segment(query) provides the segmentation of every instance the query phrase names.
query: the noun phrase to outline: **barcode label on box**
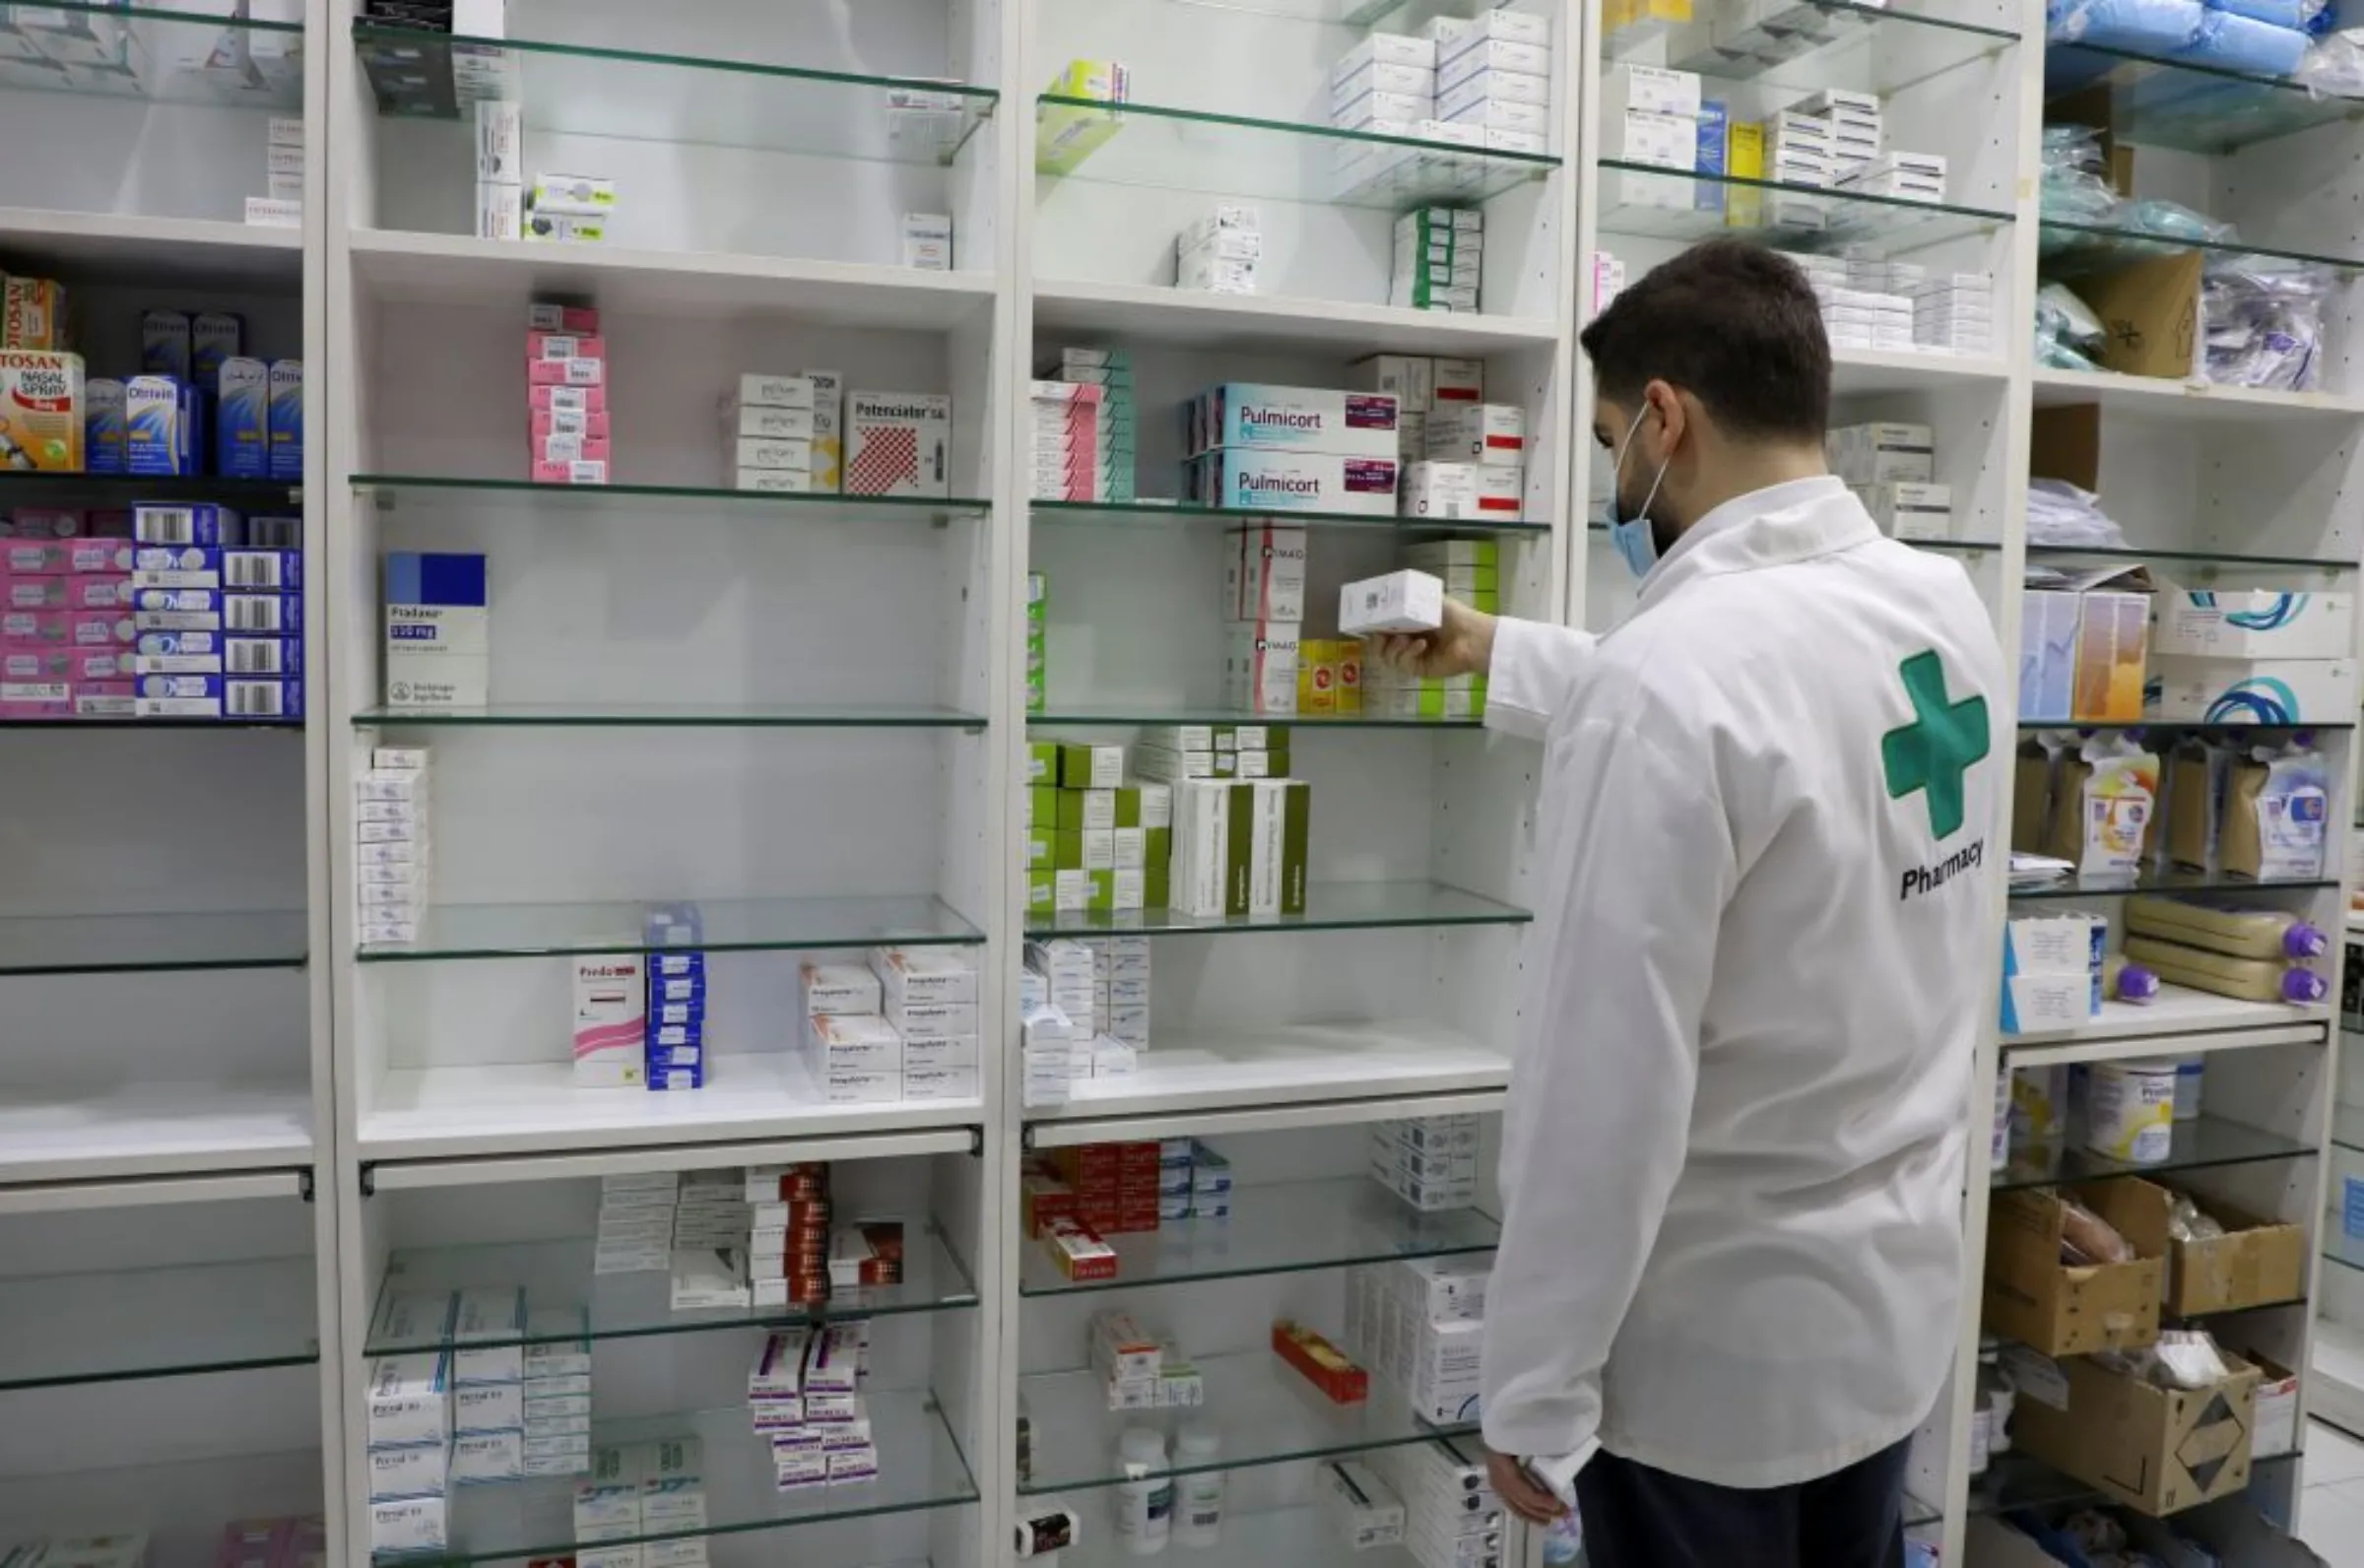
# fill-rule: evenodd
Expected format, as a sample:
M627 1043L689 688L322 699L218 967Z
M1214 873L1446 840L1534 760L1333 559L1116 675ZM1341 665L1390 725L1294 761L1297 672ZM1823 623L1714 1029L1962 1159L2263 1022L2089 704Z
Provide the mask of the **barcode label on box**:
M227 684L228 711L235 717L286 717L286 686L278 681L231 681Z
M279 638L233 638L227 641L229 672L233 675L278 676L287 674L286 643Z

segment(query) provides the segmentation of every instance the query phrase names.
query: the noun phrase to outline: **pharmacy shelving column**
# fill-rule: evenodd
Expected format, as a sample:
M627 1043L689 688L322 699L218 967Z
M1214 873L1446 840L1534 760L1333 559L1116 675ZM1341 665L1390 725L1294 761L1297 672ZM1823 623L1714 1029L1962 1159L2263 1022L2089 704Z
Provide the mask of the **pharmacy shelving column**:
M205 453L187 478L51 472L59 457L20 425L0 491L9 549L8 668L0 694L0 766L12 803L0 830L0 1313L9 1342L0 1382L0 1553L26 1540L145 1532L151 1562L211 1561L231 1520L343 1514L323 1437L336 1425L333 1342L334 1204L318 1202L330 1152L324 887L321 727L295 705L270 722L130 715L128 610L71 611L130 591L122 560L94 575L47 578L39 557L119 529L137 503L211 502L277 518L315 562L320 533L305 478L225 479ZM0 263L11 278L10 347L45 348L39 279L63 285L65 325L89 378L148 371L147 312L223 312L239 318L243 355L319 364L320 294L307 228L248 225L248 201L269 198L271 147L308 140L315 91L301 7L202 5L171 13L71 4L15 18L0 83L0 121L27 144L73 152L18 162L0 181ZM292 633L314 621L307 594L282 602ZM72 653L75 625L110 640ZM273 648L297 658L315 645L300 637Z
M981 972L983 1016L1000 1015L998 604L1009 565L997 420L1009 365L1000 12L942 0L798 10L717 0L671 8L515 0L497 37L392 33L349 3L329 8L339 188L328 217L335 386L330 425L331 833L344 1240L342 1383L358 1388L376 1358L442 1348L449 1333L386 1308L415 1293L519 1287L528 1319L492 1342L590 1388L553 1391L551 1442L702 1438L704 1507L624 1530L681 1564L974 1562L989 1494L989 1155L998 1150L998 1085L833 1099L806 1054L799 968L889 944L958 956ZM692 1307L658 1268L603 1273L619 1223L604 1196L677 1186L726 1209L745 1169L827 1163L837 1213L904 1222L903 1282L815 1304ZM834 370L844 397L950 398L949 461L914 463L916 495L742 490L717 411L749 375L790 377ZM570 984L576 959L678 947L645 924L651 905L690 905L704 979L701 1086L592 1086L573 1065ZM879 1478L863 1484L784 1490L749 1410L749 1375L772 1327L869 1318ZM442 712L405 707L382 680L381 561L402 551L484 557L491 655L485 690ZM596 310L610 457L600 485L531 484L526 359L529 301ZM423 911L407 942L357 925L356 786L384 747L427 750L434 835ZM474 96L516 105L520 172L593 175L621 193L594 242L479 237ZM427 1544L464 1562L567 1554L586 1537L563 1464L504 1484L450 1485ZM949 215L955 237L949 269L904 265L903 215ZM371 1431L357 1408L342 1432L347 1495L372 1495ZM396 1548L358 1508L346 1561Z
M1557 622L1567 602L1576 74L1586 46L1575 7L1520 2L1507 11L1537 23L1532 140L1450 150L1335 112L1337 68L1374 28L1399 33L1492 6L1267 0L1214 7L1171 0L1029 0L1023 8L1019 341L1032 351L1004 391L1020 413L1015 480L1029 512L1022 564L1042 592L1038 703L1002 742L1011 777L1041 784L1038 744L1115 747L1128 753L1175 726L1278 726L1277 761L1310 798L1303 913L1193 916L1154 896L1143 908L1074 907L1053 884L1023 791L1010 802L1009 920L1032 942L1126 937L1149 963L1147 1040L1130 1074L1075 1079L1062 1102L1024 1104L1017 1039L1002 1066L1028 1163L1066 1159L1094 1144L1197 1142L1231 1163L1231 1219L1175 1221L1119 1239L1117 1278L1085 1287L1064 1277L1018 1224L1019 1159L1003 1167L1003 1353L1026 1438L1010 1460L1018 1518L1067 1507L1082 1520L1084 1562L1119 1561L1112 1512L1126 1506L1117 1429L1146 1423L1168 1441L1165 1470L1227 1473L1226 1561L1296 1566L1345 1560L1349 1547L1324 1516L1322 1462L1437 1463L1475 1430L1465 1414L1431 1423L1382 1378L1367 1405L1329 1406L1269 1345L1279 1316L1345 1339L1358 1266L1399 1258L1481 1258L1493 1245L1491 1162L1516 1017L1537 751L1486 734L1472 705L1277 713L1225 689L1224 563L1251 523L1302 525L1306 564L1302 637L1334 639L1339 586L1390 568L1411 544L1452 538L1482 546L1503 611ZM1355 514L1344 504L1269 514L1187 489L1183 405L1219 383L1379 391L1374 356L1415 357L1524 418L1528 444L1514 507L1479 521ZM1028 489L1027 379L1095 363L1122 366L1139 425L1120 483L1075 498ZM1416 1213L1368 1178L1371 1127L1406 1117L1469 1116L1489 1174L1472 1209ZM1115 1306L1169 1336L1204 1380L1201 1408L1114 1415L1086 1349L1090 1314ZM1412 308L1396 225L1414 210L1448 210L1474 295L1453 312ZM1253 288L1227 294L1177 287L1177 235L1224 208L1258 233ZM1121 111L1095 110L1056 85L1077 61L1116 61L1128 82ZM1215 1456L1177 1446L1187 1421L1207 1424ZM1025 671L1014 671L1009 699L1023 712ZM1072 156L1078 123L1091 127L1088 156Z

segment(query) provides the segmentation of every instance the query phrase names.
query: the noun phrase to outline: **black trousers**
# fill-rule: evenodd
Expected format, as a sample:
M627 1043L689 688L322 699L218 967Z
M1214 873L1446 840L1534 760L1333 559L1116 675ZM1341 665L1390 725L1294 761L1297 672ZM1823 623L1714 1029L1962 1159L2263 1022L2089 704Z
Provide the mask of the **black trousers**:
M1760 1490L1743 1490L1690 1480L1602 1452L1575 1478L1588 1568L1898 1568L1903 1560L1903 1479L1909 1443L1901 1443L1865 1461L1813 1481Z

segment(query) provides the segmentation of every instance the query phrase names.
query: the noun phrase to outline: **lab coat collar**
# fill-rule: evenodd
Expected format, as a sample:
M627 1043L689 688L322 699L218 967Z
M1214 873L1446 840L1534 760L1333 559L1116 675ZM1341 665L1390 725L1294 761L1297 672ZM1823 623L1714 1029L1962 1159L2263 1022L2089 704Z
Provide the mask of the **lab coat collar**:
M1837 477L1826 475L1781 483L1734 497L1712 510L1681 535L1641 584L1637 610L1646 610L1698 578L1793 562L1856 547L1881 537L1863 505Z

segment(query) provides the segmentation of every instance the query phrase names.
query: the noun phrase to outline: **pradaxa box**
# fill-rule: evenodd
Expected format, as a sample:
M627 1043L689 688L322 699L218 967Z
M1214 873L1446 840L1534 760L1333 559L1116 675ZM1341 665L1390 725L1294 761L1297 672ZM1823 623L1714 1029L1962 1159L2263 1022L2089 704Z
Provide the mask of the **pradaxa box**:
M1191 500L1206 507L1256 512L1324 512L1383 516L1395 513L1399 463L1392 455L1385 458L1346 457L1327 453L1227 448L1204 453L1189 465Z
M50 351L0 350L0 466L42 472L82 472L85 468L84 367L81 356Z
M1398 402L1393 396L1377 393L1228 383L1210 389L1192 404L1190 456L1217 448L1246 448L1355 457L1394 458L1398 452Z
M269 367L260 359L237 356L221 359L216 373L217 392L214 436L215 461L218 473L229 478L261 479L269 476Z
M386 700L389 706L443 709L484 705L489 699L489 590L486 557L480 555L402 553L388 554L385 563Z

